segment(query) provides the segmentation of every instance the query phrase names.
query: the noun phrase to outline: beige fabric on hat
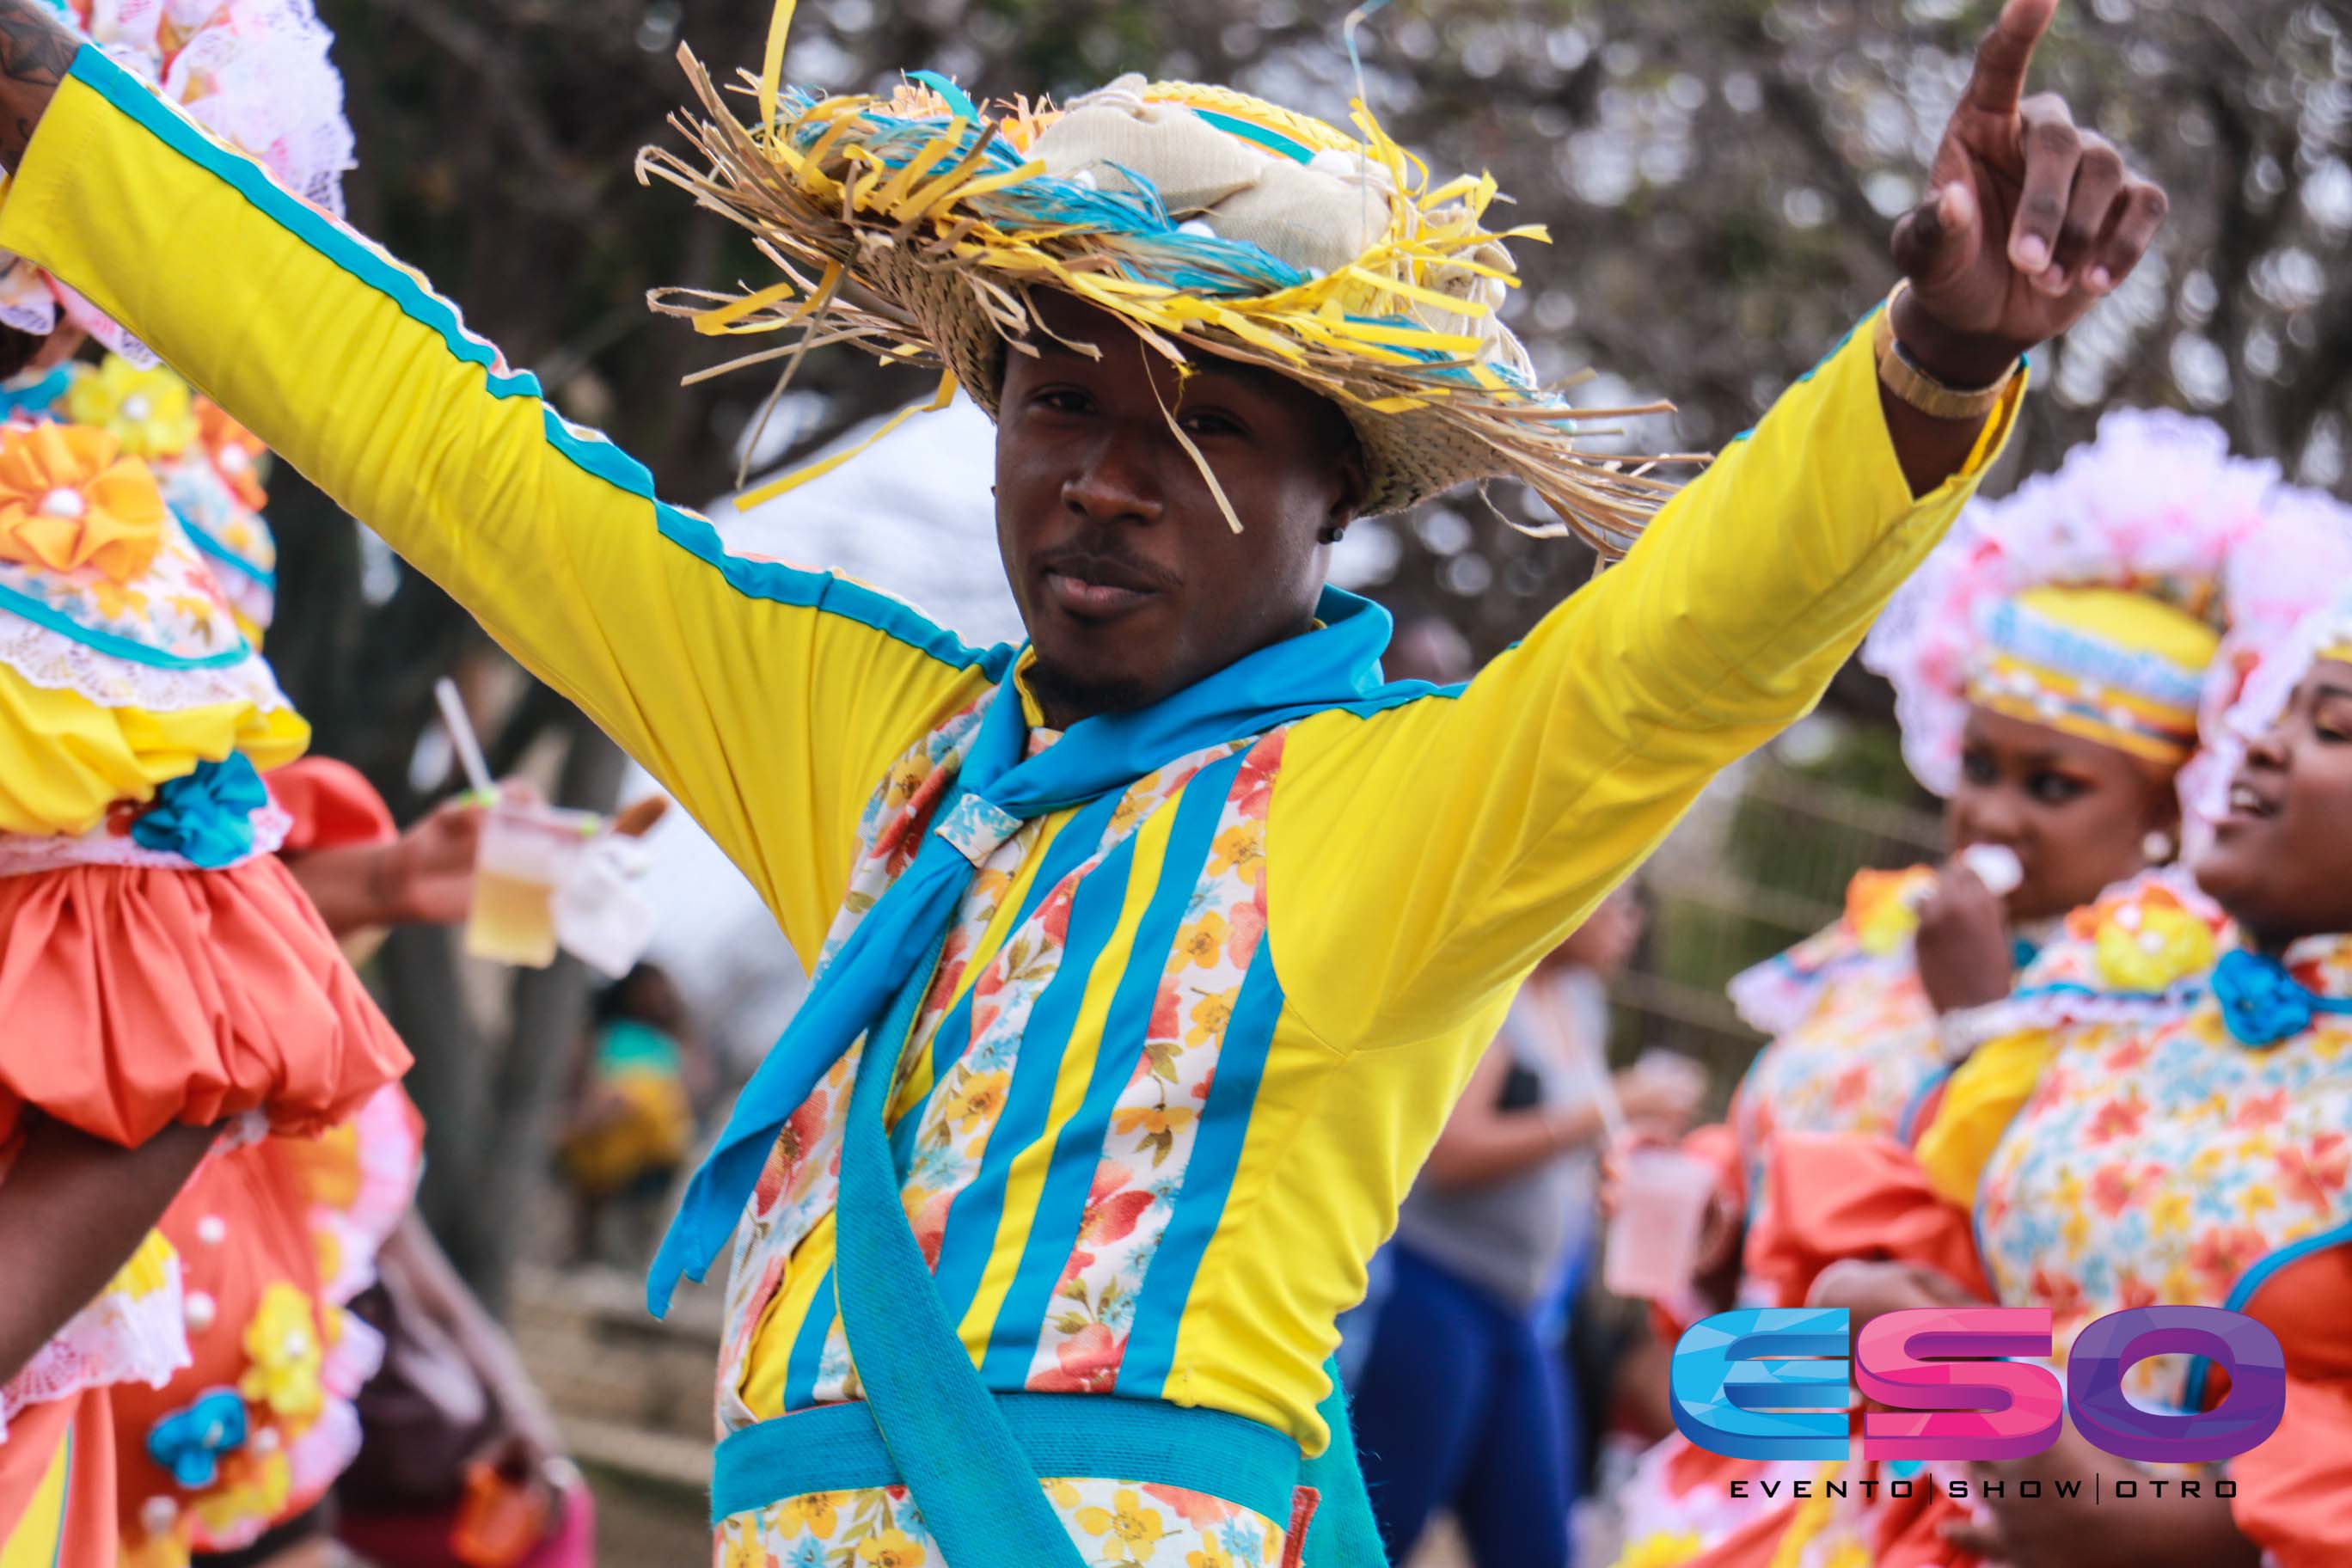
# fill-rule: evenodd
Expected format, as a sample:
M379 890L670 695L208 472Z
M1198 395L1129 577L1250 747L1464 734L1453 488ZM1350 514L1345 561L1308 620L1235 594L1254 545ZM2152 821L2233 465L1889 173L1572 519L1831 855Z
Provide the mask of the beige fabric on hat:
M1090 174L1106 188L1114 188L1120 169L1151 184L1172 217L1202 220L1221 238L1251 243L1291 265L1323 277L1358 258L1386 229L1391 202L1387 169L1329 152L1305 166L1212 125L1185 105L1147 101L1145 79L1132 73L1074 101L1071 108L1040 135L1033 152L1055 175Z

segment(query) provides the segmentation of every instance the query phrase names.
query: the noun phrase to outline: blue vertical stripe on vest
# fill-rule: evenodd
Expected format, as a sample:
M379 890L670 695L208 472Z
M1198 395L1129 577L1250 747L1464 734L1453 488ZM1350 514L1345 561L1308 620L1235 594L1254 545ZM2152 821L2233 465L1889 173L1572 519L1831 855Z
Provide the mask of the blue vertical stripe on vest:
M1083 1104L1060 1132L1015 1276L992 1328L982 1371L992 1388L1024 1387L1053 1295L1077 1241L1113 1110L1147 1040L1152 1011L1184 914L1208 858L1235 777L1248 753L1244 751L1203 769L1181 792L1157 884L1125 956L1126 964L1108 1012L1094 1069Z
M968 970L954 1005L944 1016L929 1041L930 1078L924 1094L891 1127L891 1144L896 1168L902 1177L912 1170L917 1140L927 1107L949 1072L971 1047L972 1003L979 972ZM1116 806L1116 797L1106 797L1073 817L1054 839L1013 919L1012 931L1026 923L1051 889L1092 855Z
M1160 1397L1173 1363L1178 1331L1200 1265L1218 1226L1233 1185L1284 998L1274 967L1270 942L1262 936L1240 990L1217 1060L1215 1077L1171 1216L1139 1289L1133 1328L1116 1387L1118 1394Z
M895 1168L902 1179L911 1170L924 1111L947 1075L971 1044L971 1018L978 973L968 973L963 989L930 1040L931 1078L923 1096L891 1127L890 1139ZM1092 856L1116 811L1119 794L1099 798L1076 816L1055 835L1012 924L1013 933L1027 922L1054 887ZM830 1306L834 1295L829 1279L811 1305L810 1317L820 1321L814 1331L806 1321L796 1332L788 1370L786 1410L799 1407L789 1402L792 1389L802 1372L803 1348L808 1346L806 1373L812 1386L817 1375L825 1335L837 1314Z
M791 1346L781 1408L787 1413L810 1407L814 1404L814 1388L821 1375L824 1347L837 1316L835 1302L835 1270L829 1263Z
M1076 886L1060 964L1035 1001L1021 1032L1007 1099L971 1183L952 1198L936 1273L940 1296L951 1321L961 1323L996 1247L1012 1163L1045 1134L1070 1035L1095 966L1110 942L1123 905L1135 847L1131 832Z

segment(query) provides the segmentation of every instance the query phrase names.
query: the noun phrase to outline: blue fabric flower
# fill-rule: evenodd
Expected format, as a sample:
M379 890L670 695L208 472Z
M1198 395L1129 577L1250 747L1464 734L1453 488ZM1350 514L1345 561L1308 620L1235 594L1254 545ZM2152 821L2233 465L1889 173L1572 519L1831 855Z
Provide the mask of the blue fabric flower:
M163 1416L152 1426L146 1439L147 1451L159 1466L170 1472L179 1488L198 1492L213 1486L218 1478L220 1456L239 1450L248 1439L248 1417L243 1398L233 1389L217 1388L204 1393L184 1409Z
M72 374L67 366L59 365L39 379L16 386L0 386L0 418L11 418L20 416L36 419L48 416L69 385ZM58 5L58 0L51 0L52 5Z
M2299 1034L2310 1026L2315 1011L2315 999L2275 958L2235 949L2221 958L2210 982L2224 1021L2231 1036L2245 1045L2263 1048Z
M251 815L268 805L268 793L248 758L234 752L225 762L201 762L194 773L162 784L152 805L131 824L131 837L140 847L153 851L177 854L197 866L215 869L233 865L251 854L255 839Z

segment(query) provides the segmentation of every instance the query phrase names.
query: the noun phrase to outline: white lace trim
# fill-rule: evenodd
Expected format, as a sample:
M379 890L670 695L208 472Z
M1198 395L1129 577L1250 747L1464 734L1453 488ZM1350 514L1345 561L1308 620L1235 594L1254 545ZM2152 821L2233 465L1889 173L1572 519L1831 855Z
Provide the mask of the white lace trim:
M153 712L170 712L243 701L266 713L289 706L265 661L256 653L230 665L203 668L167 668L105 654L63 633L0 609L0 662L36 688L72 692L105 709L136 708Z
M0 879L51 871L79 865L107 865L145 868L194 871L231 869L275 851L283 845L293 826L293 817L274 805L257 809L248 816L255 834L250 851L226 867L202 868L179 854L145 849L126 836L114 836L102 826L79 837L0 834Z
M165 1284L142 1297L111 1289L70 1320L0 1392L0 1439L5 1437L9 1422L22 1412L87 1390L133 1382L159 1388L193 1362L185 1333L184 1286L177 1257L167 1261Z

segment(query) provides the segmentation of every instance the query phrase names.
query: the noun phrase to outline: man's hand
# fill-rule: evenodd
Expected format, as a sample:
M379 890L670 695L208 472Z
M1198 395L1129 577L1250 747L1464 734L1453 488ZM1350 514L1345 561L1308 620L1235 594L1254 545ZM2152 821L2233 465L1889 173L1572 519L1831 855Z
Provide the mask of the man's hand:
M81 41L55 11L39 0L0 0L0 163L12 172L20 162L40 118L69 68Z
M2009 994L2013 984L2012 948L2003 905L1971 870L1955 862L1942 872L1937 887L1921 907L1914 947L1917 973L1932 1006L1940 1015L1997 1002Z
M2168 209L2162 188L2131 174L2116 147L2093 131L2078 129L2065 102L2052 93L2022 98L2032 54L2056 12L2058 0L2009 0L1978 53L1974 70L1933 160L1926 202L1898 223L1892 240L1895 258L1912 285L1893 325L1905 347L1927 373L1958 388L1990 385L2019 354L2063 332L2129 275L2150 246Z

